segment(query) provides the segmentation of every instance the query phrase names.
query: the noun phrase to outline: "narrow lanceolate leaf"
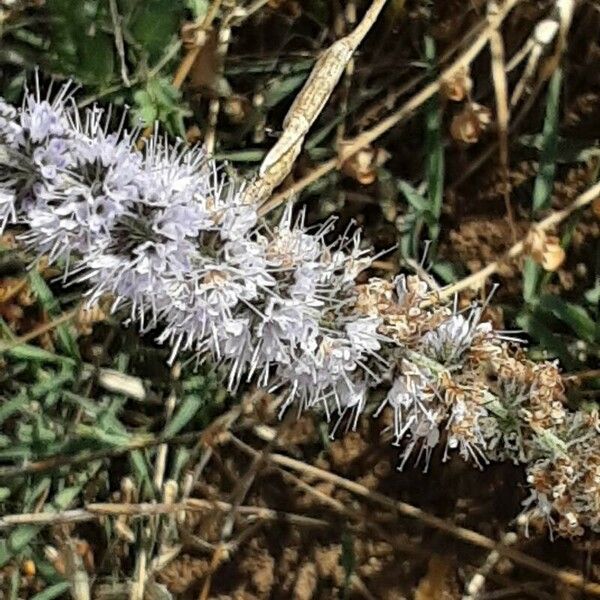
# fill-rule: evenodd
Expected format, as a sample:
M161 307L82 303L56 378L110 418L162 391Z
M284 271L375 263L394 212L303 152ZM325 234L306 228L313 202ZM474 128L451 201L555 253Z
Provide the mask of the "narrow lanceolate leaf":
M542 278L542 268L529 257L525 259L523 270L523 297L526 302L529 303L533 302L536 298L538 294L539 285Z
M30 600L54 600L55 598L59 598L64 597L64 595L69 589L71 587L69 582L63 581L48 587L34 596L31 596Z
M552 77L549 84L544 124L542 134L542 142L539 169L535 182L533 194L533 212L535 213L550 206L556 167L556 160L559 120L560 97L562 80L562 68L557 68Z
M439 233L439 227L438 222L441 214L443 199L444 175L444 154L441 131L441 110L439 96L435 95L428 101L425 108L426 130L425 144L427 192L430 205L430 211L435 218L435 223L429 227L431 238L435 239ZM426 58L433 75L435 69L436 49L432 38L426 36L425 41Z
M595 335L596 323L582 306L566 301L559 297L548 294L546 294L539 298L539 307L551 313L557 318L570 327L577 336L583 340L593 343L595 340Z
M164 433L165 437L170 437L176 434L187 425L205 403L205 399L200 394L195 394L186 396L174 415L165 428Z
M59 304L45 281L35 268L29 275L30 283L32 290L35 294L46 312L52 319L60 316L61 312ZM76 341L71 332L68 324L61 324L56 327L56 331L60 349L69 356L77 360L80 356Z
M420 213L426 213L429 209L429 205L427 199L422 196L412 185L405 181L399 181L398 184L400 190L406 199L413 208Z

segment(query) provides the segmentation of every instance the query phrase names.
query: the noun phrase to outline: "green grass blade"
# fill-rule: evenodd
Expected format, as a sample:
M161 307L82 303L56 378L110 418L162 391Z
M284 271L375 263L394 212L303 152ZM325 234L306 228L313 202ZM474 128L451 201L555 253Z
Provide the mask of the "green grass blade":
M542 142L539 169L534 185L533 196L533 211L534 215L541 210L549 208L551 203L552 192L556 168L556 160L559 120L560 98L562 79L562 70L558 67L551 78L549 85L545 116L542 134Z
M29 273L29 277L31 288L39 300L43 308L49 316L55 318L60 316L61 312L59 304L45 281L41 276L38 271L34 269ZM58 339L59 347L62 351L70 357L76 360L80 360L80 355L76 341L71 332L68 324L64 323L56 327L56 331Z

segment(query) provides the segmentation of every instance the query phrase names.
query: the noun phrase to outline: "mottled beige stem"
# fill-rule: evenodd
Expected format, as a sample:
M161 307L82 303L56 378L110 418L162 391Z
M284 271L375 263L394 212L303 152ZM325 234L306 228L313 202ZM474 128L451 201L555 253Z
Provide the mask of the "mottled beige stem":
M440 89L440 82L445 79L449 79L458 71L471 63L487 45L493 32L497 30L513 8L521 0L506 0L498 14L489 20L487 26L471 46L446 69L441 73L439 78L425 87L411 98L395 112L372 128L365 131L345 144L339 157L327 161L321 164L317 168L285 190L271 197L260 206L259 215L263 216L280 205L315 181L336 169L339 165L365 147L369 145L386 132L411 115Z
M283 122L283 133L277 142L265 157L261 165L258 178L245 189L244 196L245 202L259 205L270 197L272 192L285 178L291 171L292 167L302 148L305 136L323 109L345 70L354 52L374 23L387 0L374 0L358 25L351 33L337 41L324 52L315 64L306 82L291 106Z

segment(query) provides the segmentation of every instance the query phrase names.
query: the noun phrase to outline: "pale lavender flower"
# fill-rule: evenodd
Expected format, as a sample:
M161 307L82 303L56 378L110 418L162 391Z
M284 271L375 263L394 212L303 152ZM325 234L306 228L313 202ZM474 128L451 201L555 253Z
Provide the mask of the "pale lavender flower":
M463 314L453 314L436 329L425 334L422 341L423 352L431 358L444 364L460 359L462 355L472 344L476 334L487 335L492 333L491 323L480 323L481 312L480 308L473 308L466 319Z
M453 450L479 466L492 458L526 462L537 455L531 438L539 439L539 432L523 433L528 394L544 392L529 384L488 386L484 372L467 360L469 352L482 361L503 354L502 339L481 317L480 307L461 314L445 306L423 307L431 291L420 277L400 275L393 284L379 279L358 287L354 279L374 259L357 232L335 235L334 218L316 227L307 227L303 211L295 218L289 206L275 227L260 221L255 207L244 203L242 189L231 175L207 159L203 150L154 136L141 153L133 147L137 133L124 130L124 120L111 132L112 115L95 107L79 113L64 86L53 100L29 93L19 110L0 100L0 228L17 221L30 227L23 237L31 249L60 262L68 279L86 285L89 304L110 295L114 311L122 307L141 331L156 330L156 342L170 346L170 362L185 354L199 362L209 360L223 368L231 392L251 381L280 396L280 406L321 410L333 424L332 436L339 427L355 428L374 387L387 386L387 394L379 410L391 408L395 444L403 444L400 469L409 459L428 467L434 448L445 444L443 459ZM534 500L543 511L554 501L540 490ZM586 498L572 501L576 511L593 513Z
M15 203L16 199L15 194L11 189L6 189L0 188L0 231L3 231L8 223L14 223L16 220L16 210Z

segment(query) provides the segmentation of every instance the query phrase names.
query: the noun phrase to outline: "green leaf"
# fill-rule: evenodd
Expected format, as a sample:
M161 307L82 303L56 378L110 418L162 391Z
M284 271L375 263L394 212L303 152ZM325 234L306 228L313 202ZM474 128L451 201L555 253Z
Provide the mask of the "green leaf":
M61 313L60 305L45 281L36 269L32 269L29 274L29 279L31 288L43 307L50 317L55 318L59 317ZM58 335L59 348L66 354L76 360L81 359L76 341L72 334L67 324L61 324L56 327L57 337Z
M141 486L141 494L143 499L152 499L154 491L147 458L146 453L141 450L134 450L129 455L129 460L133 473L134 481L138 482Z
M575 362L564 344L556 334L548 328L543 314L535 314L531 311L524 311L518 315L516 320L518 325L524 330L530 334L541 344L543 348L553 356L559 358L564 368L571 369L575 369Z
M192 11L195 20L199 20L205 16L208 10L209 0L185 0L186 7Z
M28 546L31 541L35 538L40 529L40 526L28 525L22 525L13 530L10 534L7 539L0 540L0 567L2 567L8 563L12 557L18 554Z
M584 293L584 297L587 302L592 305L597 305L600 301L600 283Z
M173 86L167 78L151 78L146 84L146 88L135 93L134 96L135 104L132 110L132 117L135 125L151 126L157 120L164 124L171 133L183 137L185 133L183 118L191 114L182 101L181 92Z
M53 600L62 596L69 590L71 586L69 582L65 581L53 585L34 595L30 597L30 600Z
M458 273L456 265L448 261L437 261L431 268L432 272L436 274L442 280L444 284L450 284L456 282L460 278L460 274Z
M308 73L299 73L280 78L275 79L268 83L263 93L264 97L264 106L267 108L272 108L291 95L295 91L302 86L308 77Z
M205 399L199 394L193 394L185 397L170 421L167 424L164 430L164 435L168 437L175 435L183 429L193 418L201 407L206 404Z
M27 410L28 402L27 396L23 394L19 394L19 395L9 400L3 402L0 406L0 424L8 418L14 414L19 412Z
M52 500L52 506L46 508L47 512L60 511L66 510L73 502L77 497L81 491L81 486L77 485L66 488L57 493Z
M582 306L566 301L559 297L548 294L545 294L539 298L537 306L541 309L551 313L557 318L567 325L583 340L594 343L596 323Z
M439 95L434 95L425 105L425 121L426 125L425 142L426 171L427 191L431 213L435 218L437 222L440 218L443 200L444 176L444 153L441 126L442 121ZM430 72L434 78L436 75L436 52L434 39L426 35L425 42L425 52Z
M535 301L538 295L539 286L542 278L542 268L530 258L528 256L525 260L523 270L523 295L524 299L527 303L531 303Z
M13 556L17 555L25 549L33 540L42 528L40 525L23 525L14 529L10 534L7 539L0 540L0 567L5 565ZM69 507L81 491L81 486L79 485L64 489L56 495L51 503L45 505L44 512L53 512L65 510Z
M260 163L264 158L266 154L266 151L262 149L248 149L246 150L231 151L220 153L215 153L215 160L222 161L226 161L244 163Z
M145 0L141 2L137 2L131 14L127 20L127 27L137 42L141 45L148 56L149 62L154 62L161 57L165 47L173 37L177 35L179 27L184 15L184 3L169 0ZM201 9L199 3L197 8Z
M426 213L429 209L429 203L412 185L405 181L399 179L398 185L405 198L414 209L420 213Z
M545 117L542 134L543 138L538 174L535 181L533 193L533 211L534 215L540 211L550 207L556 167L556 155L558 134L560 97L562 78L562 68L557 68L551 78L548 91Z
M50 352L38 347L25 344L20 344L16 346L11 346L10 343L5 346L0 341L0 352L5 352L10 356L19 360L34 361L63 364L75 364L73 359Z
M108 11L108 3L89 0L81 0L75 9L72 0L46 0L46 6L52 25L48 30L50 44L49 48L50 60L57 71L74 77L78 81L100 87L109 84L115 74L115 54L113 37L107 31L112 27Z

